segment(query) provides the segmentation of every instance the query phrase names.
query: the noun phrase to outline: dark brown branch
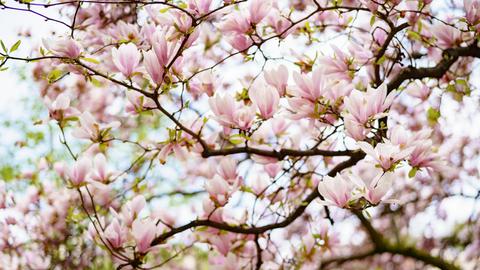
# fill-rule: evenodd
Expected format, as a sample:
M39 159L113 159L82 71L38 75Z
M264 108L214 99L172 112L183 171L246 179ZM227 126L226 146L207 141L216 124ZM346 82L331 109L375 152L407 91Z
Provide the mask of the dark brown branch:
M271 157L274 157L280 160L284 159L287 156L315 156L319 155L326 156L350 156L354 154L354 151L349 150L335 151L316 149L303 150L291 149L270 150L266 150L245 146L247 147L241 147L222 149L214 150L216 149L205 149L202 153L202 157L220 156L224 156L228 155L241 153L254 154Z
M365 218L362 212L357 210L352 211L357 217L360 221L362 225L365 229L374 246L374 253L378 254L385 253L397 254L417 260L429 265L435 266L443 270L459 270L460 268L453 264L445 260L440 257L434 256L428 253L413 246L405 246L400 243L392 244L379 233L378 233L370 222L367 218Z
M355 254L346 256L342 256L329 259L322 261L320 266L319 268L320 270L325 269L328 267L326 266L332 265L339 266L343 264L351 261L360 260L370 257L378 253L373 249L364 252L362 252Z
M443 58L437 65L433 67L421 68L417 68L410 66L405 68L401 70L399 74L390 81L387 86L389 92L390 92L398 88L404 81L413 79L432 78L441 78L457 60L461 57L475 57L480 58L480 49L476 42L471 45L467 47L450 48L443 51Z
M375 57L374 67L375 77L375 82L378 87L381 84L380 69L381 64L377 62L384 57L385 53L387 50L390 43L393 39L397 33L408 27L409 25L408 23L404 23L396 27L394 27L388 35L379 51L378 52Z

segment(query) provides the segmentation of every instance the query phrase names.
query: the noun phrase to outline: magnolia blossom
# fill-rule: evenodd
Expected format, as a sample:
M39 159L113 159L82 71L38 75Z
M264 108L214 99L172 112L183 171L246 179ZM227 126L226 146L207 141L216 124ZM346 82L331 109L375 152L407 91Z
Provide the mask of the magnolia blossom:
M147 71L154 83L159 83L162 81L164 72L164 68L160 63L156 54L154 51L151 50L144 53L144 64Z
M81 157L76 161L72 167L68 172L68 178L71 183L74 187L78 187L84 184L87 180L87 175L89 174L91 165L91 161L87 158L85 157Z
M45 97L45 103L49 111L50 118L60 121L65 117L67 113L71 112L70 105L70 99L67 94L61 92L53 102L47 97Z
M80 55L81 50L78 42L74 40L69 38L64 38L66 39L55 40L55 41L51 40L43 39L43 44L47 50L51 51L52 52L57 55L70 58L78 58Z
M232 32L236 34L244 34L249 31L250 27L250 24L248 20L245 16L241 16L240 17L238 13L233 13L228 15L220 26L221 30L225 32Z
M189 90L193 93L194 97L198 98L202 93L205 93L210 97L214 95L216 87L217 87L219 78L215 76L213 72L202 72L199 76L194 78L189 84L190 88Z
M272 86L276 88L280 97L284 96L286 92L288 84L289 73L287 67L284 65L279 65L276 69L272 69L264 72L264 78L267 83Z
M235 114L237 109L237 105L234 100L230 95L223 95L217 94L208 100L210 108L215 115L215 119L222 125L229 126L235 123Z
M139 214L144 208L146 204L146 201L143 195L137 195L131 200L124 204L121 210L121 213L119 214L115 211L113 209L109 209L112 211L113 215L122 220L126 225L127 226L131 226L133 221L136 220Z
M234 159L230 157L226 157L221 159L217 168L217 171L220 176L224 179L225 179L231 183L237 178L237 161Z
M103 154L99 153L94 158L94 169L92 173L91 178L96 181L108 183L113 174L113 172L109 172L107 169L107 162L105 157Z
M360 149L373 159L384 171L388 171L394 168L394 167L398 162L403 160L411 154L414 149L415 148L411 147L405 149L401 149L400 146L391 144L390 142L382 143L378 143L375 148L370 144L366 142L357 142Z
M261 117L265 119L271 118L278 108L279 98L280 98L278 92L272 87L263 83L259 83L253 85L249 92L249 96L254 105L259 109Z
M371 120L382 117L384 112L389 108L394 98L394 93L392 92L387 97L387 89L386 84L383 84L376 89L369 87L365 93L354 89L349 96L344 98L344 122L348 135L356 140L364 140L371 129L365 125Z
M262 19L266 17L270 11L271 10L272 2L271 0L253 0L250 2L249 11L249 22L253 24L255 24L259 23Z
M349 175L351 182L355 184L359 190L361 196L374 205L378 204L385 196L392 186L395 175L391 172L384 172L381 170L376 170L373 168L368 168L377 171L377 174L372 177L372 174L367 177L362 177L356 174Z
M251 39L247 36L243 34L237 34L232 36L231 36L228 41L232 47L238 51L244 51L248 49L253 43Z
M293 72L293 77L296 84L296 87L293 88L293 94L298 97L302 97L311 101L315 101L324 95L325 91L324 85L325 79L322 73L321 69L314 70L310 75L301 74L297 72Z
M476 25L480 23L480 1L478 0L464 0L463 3L464 3L464 7L466 14L466 18L468 22L472 25Z
M224 179L218 175L215 175L213 179L208 180L205 185L205 189L209 194L211 199L217 204L221 206L224 206L228 201L232 190L228 182Z
M122 44L118 49L113 47L112 52L112 60L117 69L126 77L131 77L136 70L139 64L141 57L141 55L134 43L129 43L127 44Z
M441 160L440 155L432 151L433 145L432 140L422 140L414 144L414 148L410 156L408 161L411 166L417 168L429 168L434 169L438 171L442 171L445 163Z
M151 219L136 219L132 224L132 228L131 232L136 244L136 250L140 253L145 253L149 251L151 244L155 237L158 229L155 221Z
M120 225L119 221L115 218L105 229L104 235L108 242L113 248L120 248L127 239L126 237L127 235L127 229L124 227Z
M271 163L264 165L264 169L271 178L273 178L280 172L282 168L282 164L279 162L275 162L277 163Z
M414 97L418 98L422 100L426 100L429 96L431 92L431 87L427 86L426 84L419 82L421 81L417 81L408 85L408 86L405 91L410 95Z
M210 9L210 6L212 2L212 0L190 0L188 3L188 5L189 9L193 11L197 14L199 15L208 13Z
M86 112L82 113L79 118L80 122L80 127L76 128L72 133L72 135L78 138L87 139L91 140L95 142L101 140L106 134L110 129L120 126L120 123L117 121L115 121L105 125L102 125L96 122L96 121L93 117L90 112L86 111Z
M324 75L329 75L336 78L348 81L352 80L352 74L350 70L354 68L350 66L351 64L351 56L341 50L332 44L332 48L335 54L335 57L323 56L325 57L320 57L319 61L322 66L322 71Z
M354 187L352 183L346 178L340 174L338 174L335 177L325 176L322 181L318 185L318 189L319 193L323 196L325 203L331 205L335 205L341 208L346 208L350 200L354 198L352 192Z
M380 114L389 108L395 96L393 92L387 96L387 88L386 84L383 84L376 89L369 87L366 92L362 92L357 90L353 90L349 96L345 98L345 109L358 123L363 124L367 123L368 120L373 117L373 118L381 116Z

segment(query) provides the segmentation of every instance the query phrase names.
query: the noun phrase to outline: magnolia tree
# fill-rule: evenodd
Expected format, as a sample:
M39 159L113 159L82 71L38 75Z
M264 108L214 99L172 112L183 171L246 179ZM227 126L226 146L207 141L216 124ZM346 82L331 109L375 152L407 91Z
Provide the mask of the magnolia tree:
M58 1L1 1L0 14L13 13L20 19L37 16L61 29L34 46L30 53L18 50L29 44L1 42L0 70L16 65L28 66L44 107L33 124L44 126L52 139L50 150L34 155L29 164L20 164L0 186L0 244L2 269L379 269L472 269L480 266L480 230L478 202L480 198L479 166L480 138L479 122L478 61L480 57L480 1L384 0L305 0L274 0Z

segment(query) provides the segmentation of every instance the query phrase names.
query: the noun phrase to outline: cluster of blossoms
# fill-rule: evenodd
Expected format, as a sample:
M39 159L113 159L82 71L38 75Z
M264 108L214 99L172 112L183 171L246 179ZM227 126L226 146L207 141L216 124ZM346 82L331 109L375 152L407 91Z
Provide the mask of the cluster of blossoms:
M442 206L452 197L471 193L470 183L479 173L480 134L453 133L462 107L472 107L471 116L478 111L475 81L470 79L480 54L480 0L467 0L449 4L423 0L265 1L192 0L149 2L82 2L28 3L34 10L54 6L59 9L58 23L69 28L65 35L41 41L33 59L16 56L18 44L0 54L0 67L14 60L36 60L32 74L48 113L38 123L55 128L52 134L61 138L32 170L23 168L14 178L28 182L27 187L0 182L0 253L9 268L57 269L95 268L142 269L200 269L212 266L222 269L308 269L345 264L348 269L373 268L388 265L402 269L418 268L417 262L450 269L477 260L474 251L480 241L478 234L461 243L463 229L453 231L450 240L432 238L436 231L415 237L419 244L411 244L410 223L422 214L432 216L431 223L445 216ZM477 232L480 225L473 221L479 213L477 208L463 225ZM444 5L449 5L458 15L446 14ZM7 10L16 8L9 3L1 4ZM397 261L395 254L405 256L405 260ZM61 23L66 15L72 24ZM359 219L361 223L351 222L350 216ZM350 233L364 228L364 234Z

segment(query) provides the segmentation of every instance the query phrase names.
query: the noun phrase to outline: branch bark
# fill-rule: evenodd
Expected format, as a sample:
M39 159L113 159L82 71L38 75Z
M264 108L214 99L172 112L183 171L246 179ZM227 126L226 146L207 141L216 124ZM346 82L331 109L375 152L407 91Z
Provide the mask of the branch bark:
M475 42L467 47L450 48L443 51L443 59L439 62L434 67L418 68L411 66L405 68L401 70L399 74L390 81L387 86L388 92L390 92L396 89L401 86L404 81L412 79L433 78L441 78L460 57L475 57L480 58L480 49L477 44L477 42Z

